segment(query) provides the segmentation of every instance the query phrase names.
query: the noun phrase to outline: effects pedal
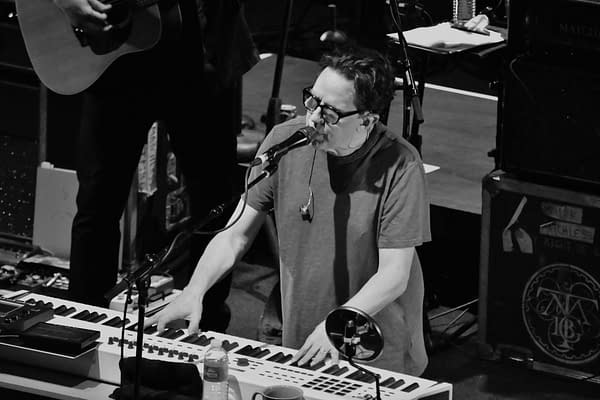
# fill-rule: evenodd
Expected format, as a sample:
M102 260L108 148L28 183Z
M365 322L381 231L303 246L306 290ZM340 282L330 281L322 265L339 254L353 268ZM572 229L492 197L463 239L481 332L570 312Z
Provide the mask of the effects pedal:
M45 305L31 304L17 300L7 299L2 298L0 301L0 331L17 332L21 332L26 330L38 323L50 320L54 316L53 308Z

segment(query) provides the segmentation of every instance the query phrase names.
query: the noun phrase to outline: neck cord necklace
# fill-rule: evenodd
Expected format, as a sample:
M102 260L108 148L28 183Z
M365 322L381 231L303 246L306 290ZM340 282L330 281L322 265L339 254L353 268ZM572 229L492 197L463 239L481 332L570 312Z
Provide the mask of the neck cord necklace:
M305 204L300 206L299 210L303 220L312 221L311 207L313 203L313 194L311 184L313 173L314 168L317 149L314 149L311 165L310 173L308 183L308 198Z

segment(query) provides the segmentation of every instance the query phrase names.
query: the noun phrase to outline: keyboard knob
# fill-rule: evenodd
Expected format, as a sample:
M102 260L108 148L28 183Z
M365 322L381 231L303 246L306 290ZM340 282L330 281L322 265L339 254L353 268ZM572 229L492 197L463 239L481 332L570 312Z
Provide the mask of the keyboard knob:
M249 360L245 358L239 358L237 361L237 365L242 367L250 365L249 364Z

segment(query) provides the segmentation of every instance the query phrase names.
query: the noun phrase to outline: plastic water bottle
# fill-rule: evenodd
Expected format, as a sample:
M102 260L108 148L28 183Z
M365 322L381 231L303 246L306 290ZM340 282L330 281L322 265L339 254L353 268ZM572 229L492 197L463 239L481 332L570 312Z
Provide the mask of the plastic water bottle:
M213 339L210 347L205 354L204 361L203 380L203 400L228 400L228 355L220 340Z

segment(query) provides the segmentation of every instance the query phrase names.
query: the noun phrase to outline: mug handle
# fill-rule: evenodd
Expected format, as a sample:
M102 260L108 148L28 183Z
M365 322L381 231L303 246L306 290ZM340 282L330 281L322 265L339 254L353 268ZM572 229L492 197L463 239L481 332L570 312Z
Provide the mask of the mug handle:
M264 397L262 393L260 392L255 392L252 396L251 400L255 400L257 396L259 396L264 400Z

